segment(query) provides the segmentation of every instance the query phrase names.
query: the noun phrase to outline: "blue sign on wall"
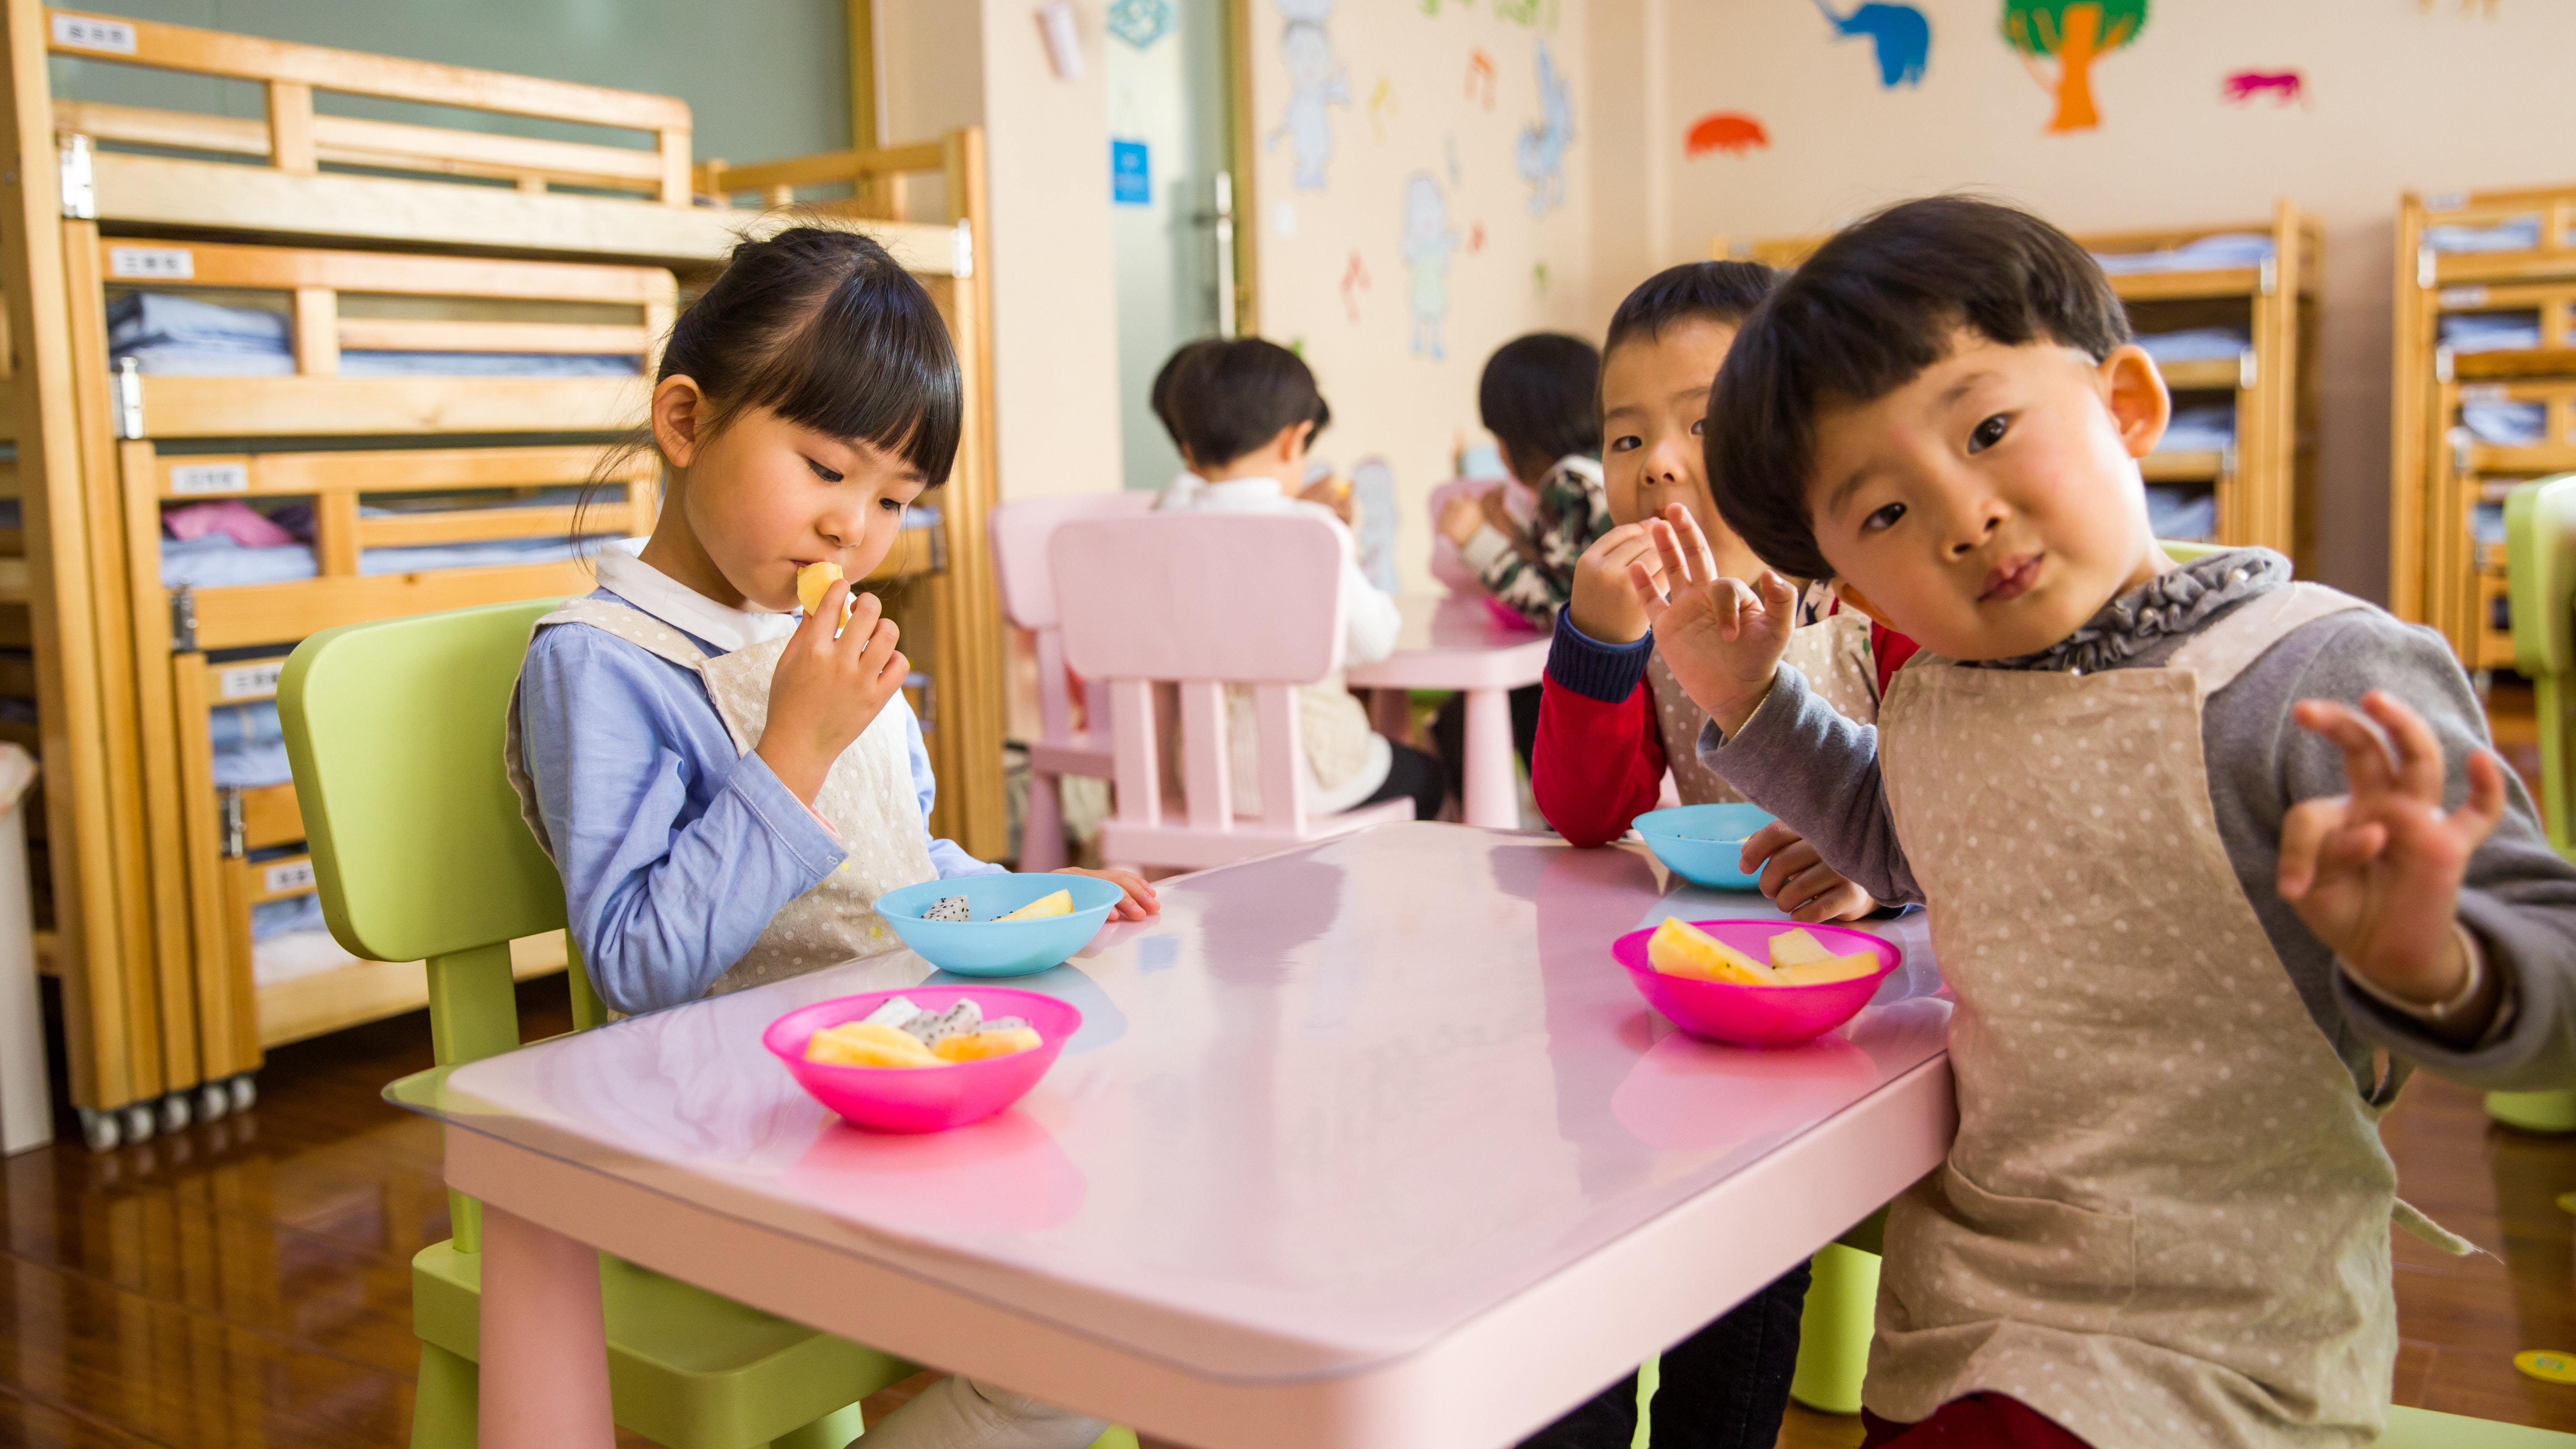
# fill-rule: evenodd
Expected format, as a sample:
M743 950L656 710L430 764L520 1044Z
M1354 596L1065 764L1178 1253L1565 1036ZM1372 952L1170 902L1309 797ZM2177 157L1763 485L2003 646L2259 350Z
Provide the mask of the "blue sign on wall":
M1148 144L1142 141L1112 139L1111 144L1113 204L1148 206L1152 199Z

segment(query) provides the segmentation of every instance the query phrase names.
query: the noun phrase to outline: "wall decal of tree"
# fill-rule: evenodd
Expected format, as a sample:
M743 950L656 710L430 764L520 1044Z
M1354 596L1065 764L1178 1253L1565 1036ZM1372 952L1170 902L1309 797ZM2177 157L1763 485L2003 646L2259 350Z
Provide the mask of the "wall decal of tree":
M2052 133L2097 128L2101 120L2092 95L2091 70L2098 58L2132 43L2146 24L2149 0L2004 0L2001 23L2002 34L2023 58L2037 80L2057 98L2057 108L2048 128ZM2053 59L2057 65L2053 80L2039 62Z

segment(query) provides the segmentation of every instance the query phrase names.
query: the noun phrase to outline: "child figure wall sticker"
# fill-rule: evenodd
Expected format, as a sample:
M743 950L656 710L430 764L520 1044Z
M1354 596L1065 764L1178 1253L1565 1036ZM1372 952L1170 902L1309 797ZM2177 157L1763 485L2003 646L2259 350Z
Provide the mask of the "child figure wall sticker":
M1107 28L1111 34L1137 49L1147 49L1170 31L1175 17L1173 0L1114 0L1107 11Z
M2148 20L2149 0L2004 0L2000 30L2042 86L2056 96L2057 106L2047 130L2058 133L2098 128L2101 119L2093 98L2091 74L2095 61L2134 42ZM2055 60L2056 72L2053 81L2036 61Z
M1444 361L1443 327L1448 306L1448 275L1452 256L1460 244L1460 237L1450 224L1447 199L1435 178L1428 172L1416 172L1406 180L1400 253L1410 273L1407 294L1411 317L1410 349L1414 355Z
M1329 108L1334 105L1350 106L1352 99L1346 70L1341 66L1326 28L1332 14L1334 0L1273 0L1284 21L1280 55L1293 87L1280 123L1265 139L1265 148L1275 150L1283 139L1290 144L1294 165L1293 185L1300 190L1324 190L1334 144Z
M1537 79L1542 121L1524 127L1517 141L1517 163L1520 177L1533 188L1528 207L1533 215L1541 215L1563 204L1565 198L1564 157L1574 136L1572 104L1564 76L1557 69L1546 41L1536 42Z
M1402 591L1396 556L1398 524L1396 492L1392 468L1384 457L1373 455L1359 461L1351 471L1351 492L1357 511L1358 528L1355 543L1356 561L1363 575L1380 590L1394 595Z
M1883 89L1920 85L1926 70L1931 40L1930 22L1921 10L1910 4L1861 3L1848 15L1837 14L1825 0L1814 0L1818 8L1843 39L1862 35L1872 40Z

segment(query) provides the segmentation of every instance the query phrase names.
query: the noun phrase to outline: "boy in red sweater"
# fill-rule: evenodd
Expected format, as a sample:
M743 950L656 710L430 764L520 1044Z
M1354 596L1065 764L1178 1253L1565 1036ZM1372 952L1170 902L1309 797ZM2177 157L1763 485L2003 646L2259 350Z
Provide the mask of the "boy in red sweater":
M1695 742L1705 717L1663 668L1628 578L1631 564L1659 567L1647 523L1678 502L1700 523L1721 563L1758 573L1760 564L1719 520L1705 479L1702 430L1709 389L1740 324L1777 284L1781 274L1756 262L1704 262L1672 267L1635 288L1613 316L1605 342L1601 380L1605 486L1613 527L1581 555L1567 606L1556 618L1532 770L1536 800L1552 827L1578 847L1604 844L1623 835L1637 815L1655 807L1668 768L1684 804L1744 798L1698 760ZM1816 598L1790 657L1839 711L1863 722L1873 719L1887 680L1914 650L1913 642ZM1763 861L1762 890L1803 922L1853 919L1875 910L1875 902L1824 864L1812 845L1777 823L1747 842L1746 859Z

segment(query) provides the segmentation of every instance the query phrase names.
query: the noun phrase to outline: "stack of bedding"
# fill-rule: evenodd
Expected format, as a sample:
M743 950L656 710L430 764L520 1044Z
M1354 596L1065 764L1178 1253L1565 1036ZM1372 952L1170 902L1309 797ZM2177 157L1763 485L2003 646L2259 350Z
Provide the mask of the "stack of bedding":
M2541 315L2535 310L2518 311L2446 313L2439 318L2439 343L2457 353L2470 353L2536 349L2542 346Z
M2547 406L2536 401L2485 400L2463 402L2461 409L2462 426L2479 441L2493 446L2526 447L2547 443Z
M2231 403L2192 406L2175 408L2165 433L2157 447L2156 452L2224 451L2233 445L2235 439L2236 407Z
M2273 256L2273 241L2268 233L2214 233L2174 247L2148 252L2095 254L2095 259L2107 275L2216 271L2258 266Z
M2137 335L2134 340L2157 363L2166 365L2178 363L2238 359L2251 345L2250 332L2246 328L2204 327Z
M140 292L118 296L108 307L109 339L113 367L131 357L142 375L229 377L293 375L295 368L288 315L278 311L220 305L184 295ZM354 377L431 376L596 377L634 376L640 371L639 358L629 355L571 355L528 353L466 353L345 350L340 353L339 373Z
M2449 223L2429 225L2423 235L2424 244L2433 251L2445 253L2487 253L2532 250L2541 246L2542 219L2535 214L2482 225Z
M2214 492L2150 485L2145 490L2152 534L2159 539L2198 542L2212 541L2216 532L2217 503Z

